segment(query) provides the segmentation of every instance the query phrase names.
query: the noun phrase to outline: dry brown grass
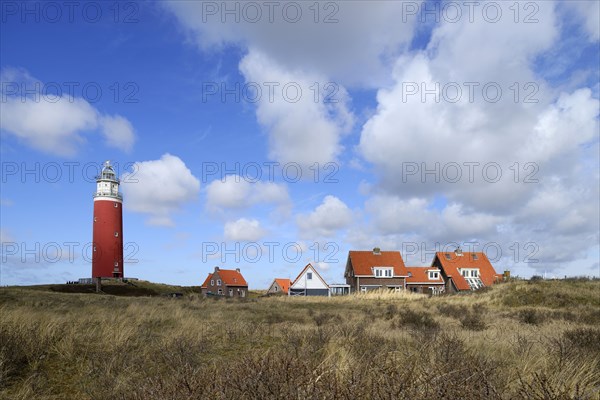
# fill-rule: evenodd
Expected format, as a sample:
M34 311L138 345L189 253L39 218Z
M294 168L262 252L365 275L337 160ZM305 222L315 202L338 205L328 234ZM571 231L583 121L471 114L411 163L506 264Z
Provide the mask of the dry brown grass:
M204 299L197 295L187 295L182 299L120 297L90 294L66 294L10 288L0 290L0 399L278 399L282 398L305 399L433 399L599 399L600 388L600 329L593 321L600 282L541 282L538 287L516 281L483 293L432 298L409 294L401 295L377 294L330 298L275 297L235 301ZM545 316L535 324L523 320L523 311L533 309Z

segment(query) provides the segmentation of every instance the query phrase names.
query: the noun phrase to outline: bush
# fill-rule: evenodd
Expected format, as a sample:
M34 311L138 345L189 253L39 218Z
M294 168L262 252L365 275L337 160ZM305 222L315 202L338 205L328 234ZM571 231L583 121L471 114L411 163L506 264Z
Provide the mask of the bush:
M571 330L564 332L563 337L571 343L576 347L583 349L600 353L600 329L596 328L589 328L579 328Z
M399 318L400 324L397 326L407 325L417 330L424 331L439 331L440 325L435 319L432 315L426 312L415 311L410 309L401 312Z
M481 331L487 329L487 324L484 318L481 313L473 312L467 312L467 314L462 317L460 321L461 321L461 326L466 329L473 331Z
M437 306L439 312L444 315L460 320L468 311L467 307L463 305L456 305L452 304L442 303Z
M520 322L532 325L539 325L546 321L547 315L543 312L533 308L529 308L527 309L523 309L518 312L518 318Z

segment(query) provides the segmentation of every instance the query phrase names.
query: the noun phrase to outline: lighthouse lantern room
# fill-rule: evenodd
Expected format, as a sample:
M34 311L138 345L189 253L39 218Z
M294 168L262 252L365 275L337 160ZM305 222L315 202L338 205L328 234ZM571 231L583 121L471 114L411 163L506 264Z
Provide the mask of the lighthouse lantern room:
M105 161L100 175L96 177L97 187L94 197L93 228L92 271L92 279L103 278L124 278L123 259L122 200L122 195L119 191L120 182L115 173L110 161Z

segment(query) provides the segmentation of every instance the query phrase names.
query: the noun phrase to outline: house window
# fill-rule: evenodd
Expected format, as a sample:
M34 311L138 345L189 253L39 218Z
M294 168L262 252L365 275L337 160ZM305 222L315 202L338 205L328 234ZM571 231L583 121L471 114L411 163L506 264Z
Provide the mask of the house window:
M222 283L221 280L217 280L217 286L221 286Z
M429 279L431 280L438 279L439 277L439 272L437 271L430 271L429 274Z
M219 288L217 292L218 295L223 295L223 290Z
M391 268L385 268L378 267L374 268L374 275L379 278L382 277L392 277L393 275L393 269Z
M275 292L279 291L278 290L278 286L275 286L274 289Z
M478 270L474 269L475 270L471 270L471 277L478 277Z
M398 286L394 288L395 293L396 292L400 292L403 288L399 286Z
M240 297L245 297L245 292L242 288L239 293Z
M214 280L211 280L210 283L211 286L214 286Z
M362 293L366 293L367 292L367 288L366 286L362 286L361 285L360 290Z
M232 297L233 297L233 292L234 294L233 289L229 289L229 296Z
M307 274L307 278L308 280L312 280L312 272L308 272Z
M469 273L469 271L467 270L461 270L461 275L464 277L468 277Z
M449 253L446 253L444 254L446 259L449 260L451 259L451 257Z

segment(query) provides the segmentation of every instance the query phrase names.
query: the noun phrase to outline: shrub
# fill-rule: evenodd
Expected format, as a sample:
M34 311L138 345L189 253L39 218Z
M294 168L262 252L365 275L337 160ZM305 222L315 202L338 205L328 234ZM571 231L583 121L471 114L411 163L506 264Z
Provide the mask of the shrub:
M564 332L563 337L570 342L575 346L582 349L593 351L600 353L600 329L596 328L589 328L579 328L571 330Z
M484 318L481 313L475 312L467 312L461 319L461 326L466 329L473 331L481 331L487 329L487 324Z
M466 314L468 310L466 306L462 305L456 305L452 304L442 303L437 306L439 312L444 315L455 318L456 319L460 319Z
M401 312L399 318L400 324L397 326L407 325L417 330L424 331L436 331L440 329L440 325L435 319L432 315L426 312L421 312L408 309Z
M518 311L518 318L520 322L532 325L539 325L546 321L547 315L543 312L539 310L532 308L529 308Z

